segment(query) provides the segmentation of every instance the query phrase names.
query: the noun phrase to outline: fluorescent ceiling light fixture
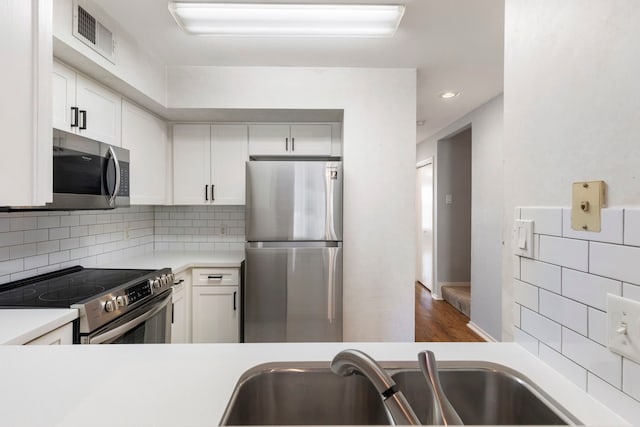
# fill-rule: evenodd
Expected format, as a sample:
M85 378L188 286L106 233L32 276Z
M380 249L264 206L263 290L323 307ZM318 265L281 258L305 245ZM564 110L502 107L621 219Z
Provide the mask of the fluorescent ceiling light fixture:
M445 92L440 94L439 97L443 99L450 99L456 97L460 95L460 92L454 92L448 91L450 92Z
M168 9L178 24L185 32L197 35L252 36L367 37L390 37L395 34L405 10L404 5L330 4L307 4L267 3L169 2Z

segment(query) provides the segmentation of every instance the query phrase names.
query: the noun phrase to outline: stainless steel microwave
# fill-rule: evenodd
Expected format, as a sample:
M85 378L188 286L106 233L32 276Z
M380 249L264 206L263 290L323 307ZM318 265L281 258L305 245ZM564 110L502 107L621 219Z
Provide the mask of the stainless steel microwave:
M53 202L46 205L45 209L58 210L89 209L112 209L118 207L128 207L130 203L129 191L130 185L129 163L130 159L129 151L125 149L100 142L74 134L54 129L53 134Z

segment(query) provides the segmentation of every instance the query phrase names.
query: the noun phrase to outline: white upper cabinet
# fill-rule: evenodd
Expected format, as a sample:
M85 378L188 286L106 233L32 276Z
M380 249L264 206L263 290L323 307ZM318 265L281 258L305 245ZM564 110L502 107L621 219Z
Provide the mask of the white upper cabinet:
M267 124L263 125L249 125L249 155L283 155L289 152L290 125L272 124Z
M4 183L0 188L0 206L40 206L52 200L52 160L51 92L52 44L52 0L2 0L0 4L0 33L3 67L0 83L0 122L4 134L0 142L0 180Z
M303 156L312 155L331 155L332 130L331 125L325 124L307 124L303 125L291 125L291 150L290 154Z
M166 123L134 105L126 101L122 101L122 147L130 151L131 176L130 199L132 205L167 204L167 185L166 181L172 179L165 168L170 152Z
M213 204L226 205L245 205L245 163L248 159L247 134L247 125L212 125L211 159L211 174L213 189Z
M58 62L53 63L53 127L62 130L79 134L106 143L117 146L121 146L121 119L122 115L121 108L122 101L120 95L111 91L79 74Z
M210 150L211 126L195 124L178 124L173 126L173 157L174 205L197 205L210 203Z
M201 205L213 204L218 205L241 205L245 203L245 163L247 159L247 125L224 125L178 124L173 127L173 146L174 204Z
M294 125L284 124L258 124L249 126L249 155L254 156L330 156L332 152L332 126L328 124L298 124Z

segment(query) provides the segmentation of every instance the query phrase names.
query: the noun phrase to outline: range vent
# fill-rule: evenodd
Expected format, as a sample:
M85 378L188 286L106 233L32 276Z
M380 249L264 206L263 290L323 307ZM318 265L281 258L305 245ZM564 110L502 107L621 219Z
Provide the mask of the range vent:
M74 1L73 18L73 33L75 37L110 61L115 64L116 51L115 48L116 44L114 34L96 15L83 1L81 5L79 0Z

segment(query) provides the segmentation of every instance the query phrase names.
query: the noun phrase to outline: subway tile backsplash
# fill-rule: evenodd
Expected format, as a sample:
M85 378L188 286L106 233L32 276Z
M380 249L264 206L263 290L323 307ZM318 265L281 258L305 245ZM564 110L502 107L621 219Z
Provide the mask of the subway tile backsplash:
M24 212L0 213L0 284L79 264L88 267L107 264L117 260L155 250L189 250L202 251L225 250L242 250L244 246L244 206L135 206L106 211Z
M244 206L155 206L155 250L189 250L202 251L225 250L243 250L245 238Z
M514 272L514 340L592 395L628 419L640 413L640 386L636 386L640 377L640 365L609 351L606 346L607 336L606 293L640 300L640 209L611 208L602 210L602 233L575 231L570 228L570 208L523 207L515 209L516 218L534 220L534 258L520 257Z
M129 208L120 208L110 211L21 212L0 213L0 284L79 264L89 267L108 263L118 259L154 250L154 208L150 206L137 206Z

